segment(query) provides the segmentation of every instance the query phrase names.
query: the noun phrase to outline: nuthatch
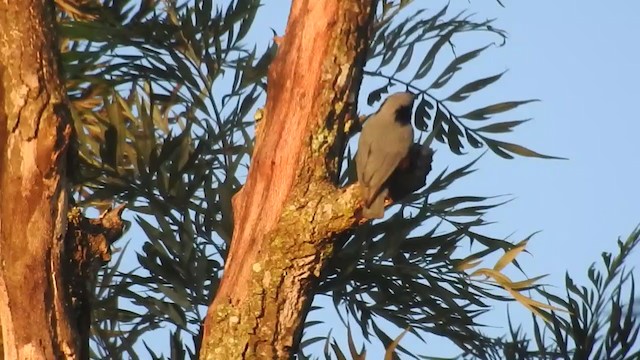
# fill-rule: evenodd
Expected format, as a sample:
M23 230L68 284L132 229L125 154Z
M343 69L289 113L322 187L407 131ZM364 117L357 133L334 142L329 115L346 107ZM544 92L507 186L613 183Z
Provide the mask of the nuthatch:
M361 188L363 201L362 215L367 218L382 218L384 214L384 202L389 190L385 183L406 156L413 141L413 128L411 124L412 109L415 95L408 92L401 92L390 95L385 101L377 112L370 116L364 125L359 140L357 153L355 158L358 178Z

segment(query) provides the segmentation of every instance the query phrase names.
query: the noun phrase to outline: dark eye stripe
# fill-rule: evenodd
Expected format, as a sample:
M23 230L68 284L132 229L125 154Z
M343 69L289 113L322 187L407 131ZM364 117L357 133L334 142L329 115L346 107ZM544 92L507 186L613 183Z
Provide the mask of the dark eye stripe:
M398 108L395 113L395 121L402 124L409 124L411 120L412 110L412 106L403 106L399 108Z

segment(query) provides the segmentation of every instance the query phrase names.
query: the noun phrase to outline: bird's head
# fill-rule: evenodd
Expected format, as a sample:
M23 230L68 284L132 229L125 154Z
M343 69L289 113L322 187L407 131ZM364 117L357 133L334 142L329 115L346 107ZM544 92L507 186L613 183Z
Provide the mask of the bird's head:
M416 95L409 92L398 92L387 97L380 110L382 112L393 116L394 121L406 124L410 123L411 119L413 105Z

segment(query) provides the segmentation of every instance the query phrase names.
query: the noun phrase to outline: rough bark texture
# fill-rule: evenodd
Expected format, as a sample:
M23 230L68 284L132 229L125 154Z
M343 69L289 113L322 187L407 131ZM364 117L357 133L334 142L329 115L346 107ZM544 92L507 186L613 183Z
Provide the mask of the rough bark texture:
M350 120L355 118L355 104L361 79L361 72L367 48L369 31L375 9L375 1L365 0L344 1L340 0L294 0L285 35L281 40L277 56L269 69L267 103L256 136L256 144L247 182L234 199L234 234L222 282L207 316L200 355L202 359L284 359L292 355L321 271L333 250L332 237L355 224L359 197L354 187L340 190L333 185L344 134Z
M67 225L67 187L65 179L66 151L71 131L57 64L54 30L53 4L45 0L0 0L0 315L5 359L77 359L80 342L87 339L78 335L73 323L69 303L67 276L63 271L64 238Z

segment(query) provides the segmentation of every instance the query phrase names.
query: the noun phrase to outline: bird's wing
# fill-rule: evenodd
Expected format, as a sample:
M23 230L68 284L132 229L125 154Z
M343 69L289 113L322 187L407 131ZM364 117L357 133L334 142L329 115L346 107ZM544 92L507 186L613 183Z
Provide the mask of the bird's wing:
M364 185L363 182L364 176L365 178L367 160L370 154L371 147L369 143L363 143L359 144L358 149L355 156L356 166L357 179L360 183Z
M358 149L355 156L357 177L358 181L360 184L362 192L362 198L366 201L369 197L369 193L370 191L367 184L365 183L365 179L369 171L370 167L368 163L371 153L373 149L372 144L369 137L361 135L359 141L358 145ZM363 135L369 129L365 127L363 130Z
M384 217L384 201L389 191L385 188L380 191L374 196L369 205L365 204L362 209L362 213L365 218L374 219L379 219Z
M374 200L376 195L384 183L392 173L406 154L406 151L385 151L380 149L372 156L368 156L366 169L363 173L362 182L364 186L368 189L368 193L364 196L365 203L369 204Z

